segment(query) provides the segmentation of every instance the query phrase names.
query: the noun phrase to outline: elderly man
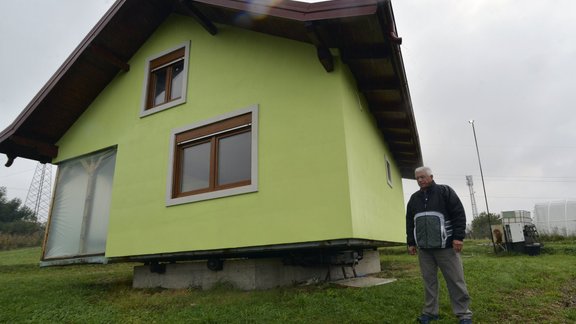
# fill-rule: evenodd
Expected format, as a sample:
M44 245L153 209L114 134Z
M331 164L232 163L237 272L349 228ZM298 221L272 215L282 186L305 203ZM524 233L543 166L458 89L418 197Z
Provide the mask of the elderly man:
M446 282L453 311L461 323L472 323L472 313L469 308L470 299L465 282L463 268L460 256L463 246L463 241L465 236L466 218L462 203L452 188L445 185L439 185L434 182L431 169L427 167L420 167L415 170L415 177L420 189L412 195L407 205L406 228L408 251L412 256L417 254L424 284L425 302L421 316L417 319L421 323L427 323L438 319L439 308L438 291L438 269L440 269Z

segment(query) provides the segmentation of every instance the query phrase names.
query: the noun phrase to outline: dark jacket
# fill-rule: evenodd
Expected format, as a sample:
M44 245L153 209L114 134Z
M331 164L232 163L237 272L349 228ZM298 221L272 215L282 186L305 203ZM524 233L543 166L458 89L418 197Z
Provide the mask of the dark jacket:
M464 240L465 236L466 222L465 212L462 204L459 198L452 188L446 185L438 185L433 181L430 186L425 190L420 190L412 195L407 205L406 222L407 245L412 246L417 245L421 248L425 248L436 247L437 242L436 237L432 239L434 246L428 245L427 241L429 237L434 237L430 234L441 232L440 236L444 241L439 248L448 248L452 247L452 240ZM442 221L436 222L437 218Z

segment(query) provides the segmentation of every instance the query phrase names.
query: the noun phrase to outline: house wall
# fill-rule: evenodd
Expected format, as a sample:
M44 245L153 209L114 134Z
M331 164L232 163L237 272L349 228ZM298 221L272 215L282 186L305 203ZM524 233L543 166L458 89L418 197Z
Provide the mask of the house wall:
M360 156L355 156L354 150L369 156L369 150L382 144L363 145L358 149L350 147L362 141L360 137L346 140L345 136L360 130L366 122L349 111L357 95L346 89L350 86L346 70L338 66L334 72L326 73L317 59L315 48L310 45L225 26L219 26L219 35L211 36L192 19L175 15L168 19L130 60L130 71L117 76L62 138L57 162L117 144L117 154L106 253L108 257L291 243L355 237L391 240L387 235L370 228L375 220L373 211L382 207L375 200L370 208L360 207L363 192L369 192L359 183L369 175L357 176ZM259 105L259 192L168 207L165 202L170 136L171 130L253 105ZM141 101L146 59L187 40L191 41L190 52L187 102L179 106L141 118ZM385 199L401 196L386 193L385 188L370 196ZM348 177L348 165L353 166Z
M394 159L376 124L374 117L370 112L363 97L357 93L356 89L349 87L351 74L345 74L346 78L342 78L342 101L345 131L346 153L350 193L351 211L354 237L384 241L405 242L405 211L401 176ZM390 161L392 173L391 186L388 182L386 171L386 160Z

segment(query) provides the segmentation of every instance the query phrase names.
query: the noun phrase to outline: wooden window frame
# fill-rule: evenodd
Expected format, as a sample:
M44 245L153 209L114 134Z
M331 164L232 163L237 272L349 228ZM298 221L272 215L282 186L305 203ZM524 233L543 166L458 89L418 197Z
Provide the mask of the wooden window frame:
M251 132L251 122L252 124L251 112L219 122L195 129L176 135L176 141L174 150L175 154L173 169L174 169L172 182L173 182L172 194L173 198L188 196L202 193L220 190L242 186L250 185L250 179L223 185L218 184L219 171L218 167L219 163L220 141L225 138L245 133ZM182 170L182 165L183 153L185 149L210 142L210 164L209 182L208 187L185 192L181 192Z
M170 141L170 154L169 169L167 180L166 204L169 206L247 193L258 191L257 177L258 165L257 155L258 121L258 106L251 107L226 114L204 121L173 130ZM251 174L250 179L222 185L218 185L218 163L219 141L225 138L247 132L251 133ZM181 163L184 149L207 142L211 143L209 187L185 192L180 192L181 182Z
M142 100L141 117L143 117L186 103L189 55L190 41L178 45L159 54L148 58L145 65L145 76ZM154 106L154 98L156 82L156 71L167 67L166 82L166 93L165 102ZM182 83L181 96L177 98L170 98L172 91L172 70L174 65L183 60Z

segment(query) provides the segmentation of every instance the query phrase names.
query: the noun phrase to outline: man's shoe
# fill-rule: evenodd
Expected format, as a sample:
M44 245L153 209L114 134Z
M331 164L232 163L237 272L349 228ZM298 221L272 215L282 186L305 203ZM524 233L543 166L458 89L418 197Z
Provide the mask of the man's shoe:
M419 323L426 324L430 323L430 322L435 320L439 320L439 316L437 315L432 315L422 314L421 316L417 318L417 322Z
M463 319L459 321L459 324L472 324L472 319Z

